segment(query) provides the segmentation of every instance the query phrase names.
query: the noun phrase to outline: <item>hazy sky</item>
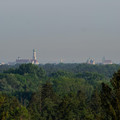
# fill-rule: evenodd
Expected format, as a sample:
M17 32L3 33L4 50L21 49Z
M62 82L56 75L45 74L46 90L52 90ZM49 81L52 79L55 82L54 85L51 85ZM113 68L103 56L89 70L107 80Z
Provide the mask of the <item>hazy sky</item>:
M61 58L66 62L84 62L88 57L95 58L96 61L100 61L104 55L106 59L110 59L116 62L120 63L120 4L120 0L0 0L0 62L14 61L19 56L22 58L32 58L32 50L33 48L37 49L37 57L40 63L55 62L59 62Z

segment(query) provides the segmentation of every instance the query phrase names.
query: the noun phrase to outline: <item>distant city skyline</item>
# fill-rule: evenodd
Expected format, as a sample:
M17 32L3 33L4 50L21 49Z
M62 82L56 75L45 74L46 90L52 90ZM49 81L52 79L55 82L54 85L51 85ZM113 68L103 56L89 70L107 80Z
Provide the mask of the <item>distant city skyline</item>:
M31 58L31 52L33 48L37 50L37 58L40 63L57 63L61 61L61 59L66 63L81 63L86 61L90 57L94 59L98 62L102 61L103 56L113 61L113 63L120 63L120 54L119 56L120 50L120 15L119 13L120 9L120 0L103 0L99 1L93 0L59 0L61 1L51 0L42 1L36 0L22 0L18 1L14 0L8 1L0 1L0 63L3 62L15 61L18 57L25 58Z
M64 59L60 59L55 61L50 61L48 60L47 62L43 61L44 62L40 61L40 64L53 63L81 63L94 64L92 65L97 64L110 64L117 63L112 61L113 60L107 59L106 58L104 55L103 58L102 58L97 61L93 58L89 57L89 58L83 61L79 61L78 59L78 61L74 60L70 61L64 61ZM6 61L2 61L1 64L10 64L8 65L21 64L26 63L39 64L39 62L37 58L37 56L36 49L33 49L32 57L28 58L28 57L23 58L21 57L16 58L16 60L10 61L4 62Z

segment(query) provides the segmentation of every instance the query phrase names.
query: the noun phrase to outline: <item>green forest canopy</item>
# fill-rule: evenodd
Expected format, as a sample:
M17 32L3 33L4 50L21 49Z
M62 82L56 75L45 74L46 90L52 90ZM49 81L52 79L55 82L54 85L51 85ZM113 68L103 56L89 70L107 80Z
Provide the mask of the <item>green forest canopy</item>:
M6 66L0 66L0 102L0 118L2 120L22 119L25 120L33 119L31 120L88 120L92 120L96 119L100 120L104 119L106 120L110 120L114 119L119 120L119 100L120 99L116 97L119 95L119 86L120 72L118 71L120 67L119 65L99 65L77 64L47 64L38 66L30 64L21 64L23 65L10 66L4 65ZM107 111L112 111L106 118ZM113 98L118 102L118 103L114 103ZM12 101L16 101L16 104L13 104ZM104 113L104 117L100 115ZM109 96L109 99L105 98ZM114 105L118 107L116 109ZM118 91L115 92L116 88ZM113 73L114 75L112 79Z

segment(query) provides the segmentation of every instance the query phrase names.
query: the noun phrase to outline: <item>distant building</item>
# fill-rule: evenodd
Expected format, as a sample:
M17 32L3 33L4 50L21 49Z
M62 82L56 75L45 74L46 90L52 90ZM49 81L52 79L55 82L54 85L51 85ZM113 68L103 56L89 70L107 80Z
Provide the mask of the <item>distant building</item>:
M63 63L63 59L60 59L60 63Z
M5 63L3 62L1 63L0 64L1 65L5 65Z
M16 58L16 64L25 64L30 63L35 64L39 64L39 61L38 63L36 55L36 51L37 50L33 49L33 58L31 59L21 59L19 56L17 60Z
M107 64L112 64L112 61L110 60L106 60L105 57L103 57L102 62L102 64L106 65Z
M112 61L110 60L106 60L102 63L105 64L112 64Z
M86 63L89 64L91 64L95 65L95 60L90 58L89 58Z
M8 62L8 65L15 65L17 63L15 62Z
M16 59L16 64L22 64L27 63L31 63L33 62L29 59L22 59L18 58L20 59Z

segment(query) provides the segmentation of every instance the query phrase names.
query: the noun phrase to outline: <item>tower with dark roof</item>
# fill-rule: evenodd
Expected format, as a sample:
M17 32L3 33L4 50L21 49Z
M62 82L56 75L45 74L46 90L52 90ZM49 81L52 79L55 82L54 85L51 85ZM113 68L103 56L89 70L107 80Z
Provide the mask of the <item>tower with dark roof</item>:
M38 59L36 57L36 51L37 50L33 49L33 60L34 60Z

